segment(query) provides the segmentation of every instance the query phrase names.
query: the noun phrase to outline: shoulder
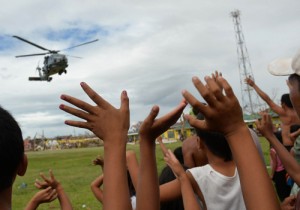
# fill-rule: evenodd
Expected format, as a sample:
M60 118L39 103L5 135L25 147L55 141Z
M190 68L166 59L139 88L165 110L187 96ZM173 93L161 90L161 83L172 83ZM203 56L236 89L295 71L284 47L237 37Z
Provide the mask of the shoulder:
M182 146L182 150L190 151L192 149L197 149L197 136L192 136L187 138L183 141Z
M211 166L209 164L205 164L207 165L192 168L187 170L187 171L191 173L194 178L197 179L197 177L203 177L205 175L211 173L209 172L213 170Z

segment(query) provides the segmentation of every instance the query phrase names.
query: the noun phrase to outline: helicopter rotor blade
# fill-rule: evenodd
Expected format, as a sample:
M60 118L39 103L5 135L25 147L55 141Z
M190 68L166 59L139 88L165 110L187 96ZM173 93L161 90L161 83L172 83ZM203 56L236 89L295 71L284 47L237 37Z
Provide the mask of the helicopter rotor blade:
M50 53L36 53L38 54L33 54L21 55L15 56L16 58L23 57L36 56L45 55Z
M95 39L95 40L87 42L74 46L61 50L62 51L68 50L71 49L84 45L92 43L98 41L98 39Z
M75 56L71 55L67 55L66 53L66 56L75 58L82 59L82 57Z
M36 44L25 39L21 37L17 36L13 35L15 36L11 36L25 42L34 46L43 50L50 51L52 51Z

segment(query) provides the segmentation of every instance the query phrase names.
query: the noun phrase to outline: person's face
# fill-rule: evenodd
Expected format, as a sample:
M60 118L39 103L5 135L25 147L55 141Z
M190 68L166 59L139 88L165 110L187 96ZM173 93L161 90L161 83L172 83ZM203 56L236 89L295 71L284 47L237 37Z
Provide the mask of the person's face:
M289 86L290 98L294 108L297 113L297 114L300 119L300 95L299 86L298 82L300 81L294 80L288 80L287 82L288 88Z

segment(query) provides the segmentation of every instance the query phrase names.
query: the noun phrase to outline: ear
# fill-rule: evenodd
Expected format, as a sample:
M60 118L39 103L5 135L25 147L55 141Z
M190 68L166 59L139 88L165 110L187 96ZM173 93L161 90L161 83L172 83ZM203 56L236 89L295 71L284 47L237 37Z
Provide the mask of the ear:
M28 161L27 156L25 153L23 156L23 159L20 164L17 171L17 175L20 176L24 176L26 172L28 164Z

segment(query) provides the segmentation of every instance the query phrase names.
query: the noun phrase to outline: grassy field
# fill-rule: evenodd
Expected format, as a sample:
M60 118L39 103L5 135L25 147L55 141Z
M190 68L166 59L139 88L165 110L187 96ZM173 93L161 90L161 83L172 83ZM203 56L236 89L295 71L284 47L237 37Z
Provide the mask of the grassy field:
M49 169L52 169L56 178L62 183L65 190L71 199L74 209L79 210L90 209L88 210L102 209L101 205L94 197L90 189L90 184L101 172L100 167L92 165L92 161L98 154L103 155L103 147L99 147L95 148L90 148L74 149L50 151L34 152L28 152L29 165L25 177L17 177L13 189L13 209L23 209L28 201L37 191L33 184L36 178L39 178L39 173L42 172L48 175ZM160 171L165 165L160 147L157 145L157 157L158 171ZM53 209L60 209L58 201L56 201L49 204L42 204L39 209L46 209L44 210ZM261 141L266 161L269 165L269 160L268 145L265 141ZM138 158L139 156L139 149L138 145L128 145L126 149L136 151ZM181 141L176 143L166 144L166 146L172 150L181 145Z

